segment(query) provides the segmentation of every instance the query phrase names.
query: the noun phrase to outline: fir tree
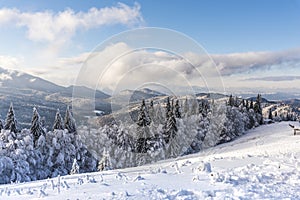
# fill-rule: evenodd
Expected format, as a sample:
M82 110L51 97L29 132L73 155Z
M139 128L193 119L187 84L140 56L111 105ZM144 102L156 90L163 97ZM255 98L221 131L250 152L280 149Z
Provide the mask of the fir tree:
M63 130L64 128L63 129L62 117L61 117L59 109L57 109L57 110L54 122L53 129L53 130L57 129L58 130Z
M103 152L102 159L99 161L97 169L99 170L97 171L101 171L110 170L111 168L111 164L109 155L107 151L105 149Z
M70 133L76 133L76 126L75 119L73 117L69 108L69 106L67 106L67 107L64 120L64 126L68 131Z
M6 121L4 128L5 130L9 130L14 133L17 133L16 123L17 125L16 120L14 114L13 104L11 103L7 114Z
M175 117L177 118L181 118L180 106L179 105L179 100L176 100L175 109L174 113L175 111Z
M249 101L250 100L246 100L246 108L248 112L249 110L249 106L250 108Z
M151 121L150 117L145 104L145 101L143 100L138 114L138 118L137 125L138 125L137 130L137 135L138 137L136 143L136 151L140 153L145 153L147 150L148 149L147 144L147 139L151 137L150 135L150 131L148 126L150 125Z
M254 109L253 100L251 100L250 105L249 109L250 107L250 109Z
M138 114L138 118L137 125L141 127L149 126L151 122L151 119L150 119L148 111L145 104L145 100L142 100L142 105L141 103L140 109Z
M268 118L271 120L273 120L272 110L270 108L269 110L269 114Z
M167 144L170 140L170 139L175 137L178 129L177 129L175 116L174 116L173 112L170 111L168 115L169 115L169 119L168 117L165 127L164 137Z
M256 101L254 105L254 108L253 108L255 112L256 113L261 116L259 116L260 120L259 118L259 124L263 124L263 118L262 111L262 107L261 102L262 104L262 99L260 94L258 94Z
M170 118L169 117L169 113L171 110L171 106L169 97L167 97L166 104L166 119Z
M71 173L70 171L71 176L73 174L79 174L79 170L80 168L78 164L76 159L74 159L72 166Z
M37 143L39 138L43 133L44 135L44 131L42 127L39 114L36 108L33 108L33 115L31 123L31 127L30 129L31 133L33 136L34 147L37 147Z
M229 96L228 105L230 106L234 106L235 104L235 103L234 99L232 95Z
M239 100L237 96L236 96L234 100L234 105L235 107L239 107Z

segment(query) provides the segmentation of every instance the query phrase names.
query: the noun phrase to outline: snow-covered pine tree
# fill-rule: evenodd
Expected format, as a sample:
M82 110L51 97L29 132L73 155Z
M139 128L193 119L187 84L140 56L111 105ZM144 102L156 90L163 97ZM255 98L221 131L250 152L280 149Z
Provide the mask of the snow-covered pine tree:
M42 127L39 114L36 108L34 106L33 111L33 115L31 123L31 127L30 129L31 133L33 136L34 147L37 147L37 143L40 136L45 133Z
M5 130L9 130L14 133L17 133L18 132L16 126L17 123L15 118L14 113L13 104L11 103L7 114L6 121L4 128Z
M99 161L97 169L99 170L97 171L103 171L110 170L111 168L111 163L109 153L104 149L102 157L103 158Z
M270 108L269 111L268 119L273 120L272 110Z
M260 94L258 94L257 97L256 101L254 105L254 108L253 108L256 114L257 112L258 116L257 116L259 124L263 124L263 118L262 111L262 107L261 102L262 104L262 99Z
M62 117L61 117L59 109L57 109L57 110L54 122L53 129L53 130L57 129L58 130L62 130L64 129L62 121Z
M175 107L175 112L174 110L175 114L176 119L177 118L181 118L181 113L179 104L179 100L176 100Z
M168 115L169 117L166 122L164 136L166 143L169 143L170 139L175 137L176 135L177 129L178 131L176 124L176 120L174 115L173 112L170 111Z
M74 174L79 174L79 166L76 159L74 158L71 171L70 173L71 175Z
M140 153L144 153L148 151L147 141L150 137L151 139L150 131L148 126L150 125L151 121L148 111L146 107L145 102L143 99L141 104L140 109L138 113L138 117L137 126L138 124L137 131L137 137L136 146L135 150Z
M149 109L149 115L152 120L154 120L154 116L155 118L154 113L154 104L152 99L151 98Z
M165 115L167 120L169 117L169 113L171 112L171 108L170 99L171 98L167 97L166 104L166 111L165 112L166 114Z
M253 103L254 105L253 100L251 100L250 105L249 109L250 107L250 109L254 109L254 107Z
M234 106L235 102L233 97L232 94L229 96L228 105L230 106Z
M76 133L76 126L75 119L73 117L69 108L69 106L67 106L67 107L64 120L64 126L68 131L70 133Z
M246 100L246 108L248 112L249 110L249 106L250 108L249 101L250 100Z
M141 103L140 109L138 114L138 118L137 125L142 127L147 126L149 126L151 122L151 121L147 108L145 104L145 100L142 100L142 105Z

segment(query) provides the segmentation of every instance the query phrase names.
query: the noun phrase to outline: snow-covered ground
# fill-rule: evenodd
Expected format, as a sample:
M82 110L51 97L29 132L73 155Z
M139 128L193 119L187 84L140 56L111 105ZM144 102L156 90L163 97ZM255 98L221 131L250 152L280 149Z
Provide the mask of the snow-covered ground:
M166 199L300 199L300 135L294 136L288 121L274 124L261 126L250 131L245 135L232 142L217 146L200 153L141 167L116 170L86 174L72 175L34 182L4 185L0 185L0 199L33 199L37 198L52 199ZM292 122L295 126L300 126L299 122Z

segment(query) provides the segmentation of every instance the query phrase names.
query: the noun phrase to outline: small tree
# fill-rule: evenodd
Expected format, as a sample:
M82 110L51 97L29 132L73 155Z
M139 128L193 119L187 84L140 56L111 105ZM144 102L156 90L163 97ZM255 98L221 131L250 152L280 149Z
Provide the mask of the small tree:
M71 176L73 174L79 174L79 168L80 168L78 164L76 159L74 159L72 166L71 173L70 171Z
M143 99L138 115L137 126L138 124L137 130L136 152L141 152L145 153L147 150L148 149L147 144L147 139L151 137L149 128L148 126L150 125L151 121L148 111L145 104L145 102Z
M104 149L102 159L99 161L97 169L99 170L97 171L103 171L110 170L111 168L111 164L109 155L107 151L105 150Z
M59 109L57 109L57 110L54 122L53 129L53 130L57 129L58 130L63 130L64 128L63 129L62 117L61 117Z
M4 128L5 130L9 130L14 133L17 133L16 123L17 124L14 114L13 104L11 103L7 114L6 121Z
M270 108L269 110L269 114L268 118L271 120L273 120L272 110Z
M76 131L76 126L75 119L73 117L69 108L69 106L67 106L66 112L65 114L64 125L66 129L67 129L69 133L75 133Z
M44 134L44 131L42 127L39 114L36 108L33 108L33 115L31 123L31 127L30 129L31 133L33 136L34 147L38 146L37 145L38 140L41 135Z
M233 96L231 95L230 94L228 102L229 106L234 106L235 102Z
M174 138L176 135L178 129L177 129L175 116L174 116L173 112L170 111L168 115L169 115L169 118L168 118L166 123L164 137L167 144L170 140L170 138Z
M175 117L177 118L181 118L180 106L179 105L179 100L176 100L175 109L174 113L175 111Z
M169 114L171 110L170 98L168 97L167 96L166 105L166 112L165 110L166 114L166 119L170 118L169 117Z

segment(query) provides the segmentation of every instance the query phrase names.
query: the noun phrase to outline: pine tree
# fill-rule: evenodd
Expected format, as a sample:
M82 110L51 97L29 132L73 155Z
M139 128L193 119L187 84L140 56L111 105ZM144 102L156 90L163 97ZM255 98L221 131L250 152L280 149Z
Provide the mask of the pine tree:
M15 116L14 115L13 104L11 103L7 114L6 121L4 128L5 130L9 130L14 133L17 133L16 122Z
M269 114L268 118L271 120L273 120L272 110L270 108L269 110Z
M167 97L166 104L166 119L170 118L169 117L169 113L171 110L171 106L169 97Z
M107 151L105 149L103 152L102 159L99 161L97 169L99 170L97 171L103 171L110 170L111 168L111 163L109 155Z
M235 102L233 97L232 94L231 94L228 101L229 106L234 106Z
M141 127L149 126L151 122L151 120L147 109L145 104L145 100L142 100L142 105L141 103L140 109L138 114L138 118L137 125Z
M254 108L253 108L256 114L257 113L259 116L259 124L263 124L263 118L262 111L262 107L261 102L262 104L262 99L260 94L258 94L256 101L254 105Z
M248 112L249 110L249 106L250 108L249 101L250 100L246 100L246 108Z
M165 127L164 137L167 144L170 140L170 139L175 137L178 130L176 124L176 120L174 115L173 112L170 111L168 115L170 117L167 120Z
M136 143L136 151L140 153L144 153L147 152L148 147L147 146L147 139L149 139L151 137L149 128L148 126L150 125L151 121L150 117L145 104L145 101L143 100L138 114L138 118L137 125L138 125L137 130L137 135L138 137Z
M250 109L254 109L253 100L251 100L250 105Z
M31 127L30 129L31 133L33 136L34 147L37 147L37 143L40 136L45 133L42 127L39 114L36 108L34 106L33 111L33 115L31 123Z
M53 129L53 130L57 129L58 130L63 130L64 128L63 129L62 117L61 117L59 109L57 109L57 110L54 122Z
M79 170L80 168L78 164L76 159L74 159L72 166L71 173L70 171L71 176L73 174L79 174Z
M175 109L174 113L175 111L175 117L177 118L181 118L180 106L179 105L179 100L176 100Z
M73 117L69 108L69 106L67 106L67 107L64 120L64 126L68 131L70 133L76 133L76 126L75 119Z

